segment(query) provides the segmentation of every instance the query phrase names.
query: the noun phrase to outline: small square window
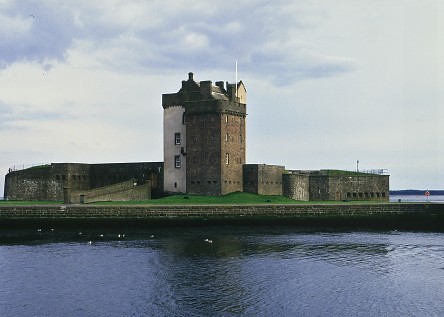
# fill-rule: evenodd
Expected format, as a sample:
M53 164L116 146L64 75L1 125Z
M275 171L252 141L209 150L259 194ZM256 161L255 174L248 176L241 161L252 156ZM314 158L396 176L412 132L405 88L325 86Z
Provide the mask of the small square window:
M181 160L180 155L176 155L178 156L175 156L175 168L180 168L181 166Z
M175 138L174 136L175 140L175 144L177 145L180 145L181 143L181 137L180 133L175 133Z

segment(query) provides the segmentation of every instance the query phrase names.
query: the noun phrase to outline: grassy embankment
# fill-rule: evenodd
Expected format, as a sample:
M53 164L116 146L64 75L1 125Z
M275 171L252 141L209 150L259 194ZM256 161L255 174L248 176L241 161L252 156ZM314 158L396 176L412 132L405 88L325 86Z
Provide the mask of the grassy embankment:
M92 203L90 204L111 205L132 205L130 204L145 205L200 205L225 204L229 205L238 204L344 204L357 203L361 204L376 203L380 203L377 201L353 201L349 202L335 201L296 201L283 196L259 195L237 192L239 193L232 193L222 196L205 196L183 195L176 195L165 197L160 199L156 199L136 201L112 202L100 202ZM0 206L11 205L37 205L54 204L63 204L63 202L45 201L0 201Z

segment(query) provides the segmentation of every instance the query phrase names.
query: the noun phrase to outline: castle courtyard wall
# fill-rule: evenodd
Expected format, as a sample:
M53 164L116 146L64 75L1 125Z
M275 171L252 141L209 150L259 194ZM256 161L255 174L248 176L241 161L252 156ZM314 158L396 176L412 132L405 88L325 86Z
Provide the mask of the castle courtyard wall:
M276 165L256 164L243 164L243 179L244 187L243 191L245 192L262 195L283 195L283 183L282 176L285 171L285 167Z
M373 201L371 200L380 201L389 201L389 175L364 174L357 176L329 176L328 184L329 190L329 200L358 200Z
M76 203L74 204L83 203L102 202L109 201L129 201L146 200L151 198L151 184L149 180L144 185L138 185L135 179L132 180L111 185L89 190L70 191L67 201L64 203Z
M52 177L52 173L51 166L47 165L28 169L29 170L14 171L7 174L5 178L4 198L7 200L50 200L59 201L63 200L63 188L61 184Z
M161 196L163 193L163 162L142 162L140 163L116 163L94 164L68 163L53 163L49 165L40 166L16 171L10 171L5 177L4 197L6 200L65 201L64 189L67 188L71 191L83 191L119 183L135 178L138 184L142 184L150 182L153 196Z
M306 174L300 174L286 173L282 175L282 184L283 196L296 200L301 201L309 201L310 198L309 193L309 176Z
M335 175L329 175L329 171L325 170L319 171L295 172L290 172L283 175L283 195L296 200L311 201L339 201L343 200L356 201L389 201L389 175L368 174L338 171Z

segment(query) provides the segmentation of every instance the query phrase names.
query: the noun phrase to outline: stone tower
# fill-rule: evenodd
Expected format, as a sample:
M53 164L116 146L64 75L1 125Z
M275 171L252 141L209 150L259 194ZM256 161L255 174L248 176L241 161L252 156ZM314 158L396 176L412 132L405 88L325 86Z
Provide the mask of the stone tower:
M188 80L182 82L182 88L176 93L162 95L162 104L164 111L164 191L175 193L186 193L200 195L223 195L231 192L242 191L243 187L242 172L242 166L246 159L246 90L243 83L230 84L218 81L214 86L211 81L202 81L198 83L193 79L193 73L189 73Z

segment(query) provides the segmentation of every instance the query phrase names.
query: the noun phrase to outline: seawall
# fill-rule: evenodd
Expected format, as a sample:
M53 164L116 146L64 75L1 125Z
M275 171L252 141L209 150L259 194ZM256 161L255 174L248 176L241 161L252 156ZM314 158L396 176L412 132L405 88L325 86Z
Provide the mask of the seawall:
M0 227L6 228L13 227L62 226L130 226L187 225L252 224L286 224L308 226L317 226L373 228L421 230L431 230L444 231L444 204L422 203L392 203L370 204L351 204L306 204L284 205L146 205L24 205L14 206L8 205L0 206Z

